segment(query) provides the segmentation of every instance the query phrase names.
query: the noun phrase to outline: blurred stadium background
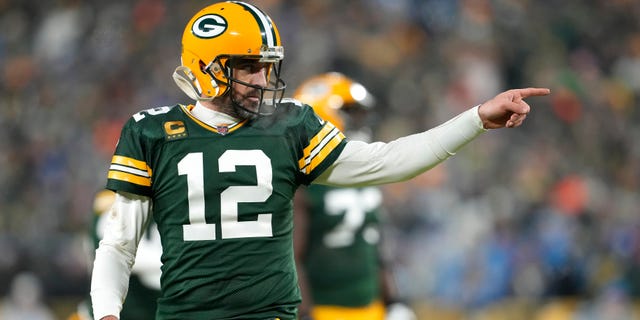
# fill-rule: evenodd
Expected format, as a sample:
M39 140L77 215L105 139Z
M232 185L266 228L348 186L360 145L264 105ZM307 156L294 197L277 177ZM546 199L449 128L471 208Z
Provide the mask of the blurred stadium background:
M435 125L509 87L543 86L552 88L552 97L530 99L534 110L520 129L489 132L444 164L409 182L385 187L388 216L386 251L395 263L400 287L423 319L640 319L640 196L640 18L640 2L636 0L359 0L269 0L256 1L277 23L285 46L284 75L291 92L306 77L335 69L363 82L378 99L379 120L376 125L377 138L385 141ZM144 108L190 102L176 88L170 76L179 61L180 39L185 22L205 4L201 1L162 1L0 0L0 265L0 317L16 295L35 297L39 287L43 304L62 320L88 291L89 265L83 245L94 193L104 185L107 167L122 124L130 115Z

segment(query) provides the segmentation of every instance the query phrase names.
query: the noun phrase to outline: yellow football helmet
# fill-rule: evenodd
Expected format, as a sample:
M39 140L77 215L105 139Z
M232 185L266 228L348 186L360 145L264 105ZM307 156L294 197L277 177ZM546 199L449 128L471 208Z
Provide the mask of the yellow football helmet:
M112 206L115 201L115 192L107 189L103 189L96 194L94 199L93 208L93 212L98 215L101 215L107 211L111 209Z
M286 86L280 78L280 71L281 63L284 57L284 51L278 30L271 18L254 5L238 1L226 1L207 6L192 17L185 28L182 39L181 66L177 67L173 75L176 84L191 98L195 100L211 100L227 93L236 81L233 77L232 67L229 62L234 59L253 59L271 64L269 75L270 80L268 87L258 87L264 96L265 91L271 92L274 98L282 96Z
M299 100L313 107L314 111L323 119L331 122L342 131L352 131L361 130L366 123L363 122L364 117L374 105L374 99L364 86L350 78L338 72L329 72L312 77L306 80L298 87L293 96L294 99Z

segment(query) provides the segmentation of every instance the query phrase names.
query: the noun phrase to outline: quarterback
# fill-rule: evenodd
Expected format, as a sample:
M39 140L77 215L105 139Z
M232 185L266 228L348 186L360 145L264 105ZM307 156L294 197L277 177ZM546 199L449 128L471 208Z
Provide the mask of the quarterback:
M406 180L440 163L487 129L520 126L531 107L522 99L549 94L549 89L533 88L508 90L437 127L387 143L349 141L332 123L317 116L311 107L294 100L282 99L285 86L280 74L284 51L278 30L270 17L252 4L228 0L205 7L190 19L183 32L181 62L173 76L178 86L193 100L194 104L167 106L143 110L133 115L123 127L108 173L107 188L116 192L116 198L106 224L104 237L96 250L91 287L92 305L96 319L117 319L122 307L137 246L151 218L157 225L162 245L161 291L155 319L292 320L297 318L297 305L301 302L292 244L294 193L299 186L313 183L338 186L366 186Z

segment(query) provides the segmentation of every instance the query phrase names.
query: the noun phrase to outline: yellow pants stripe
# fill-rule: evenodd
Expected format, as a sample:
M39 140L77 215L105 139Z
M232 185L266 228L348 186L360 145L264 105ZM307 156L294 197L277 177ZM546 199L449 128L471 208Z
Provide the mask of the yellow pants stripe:
M384 306L379 300L363 307L343 307L339 306L317 305L312 308L312 315L314 320L384 320L384 312L385 314Z

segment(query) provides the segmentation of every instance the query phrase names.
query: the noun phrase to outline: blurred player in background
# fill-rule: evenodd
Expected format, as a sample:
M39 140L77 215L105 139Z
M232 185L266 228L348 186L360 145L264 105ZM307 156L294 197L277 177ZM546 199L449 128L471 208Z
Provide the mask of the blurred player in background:
M318 320L414 320L416 316L409 307L399 301L392 275L380 250L381 232L380 228L382 193L377 187L353 188L343 188L320 185L311 185L296 192L294 210L294 243L296 262L302 294L302 303L300 307L300 318ZM370 142L372 137L371 129L374 99L364 86L336 71L315 76L303 82L294 94L294 99L310 104L318 116L332 123L343 132L348 139Z
M162 249L159 235L155 223L151 221L139 243L135 262L131 274L127 296L120 315L122 320L150 320L155 318L157 299L160 294L161 257ZM115 200L115 192L108 190L102 190L95 195L89 241L91 262L93 259L93 254L104 234L104 229L109 217L110 210ZM90 300L88 298L80 304L76 313L67 320L93 320Z

